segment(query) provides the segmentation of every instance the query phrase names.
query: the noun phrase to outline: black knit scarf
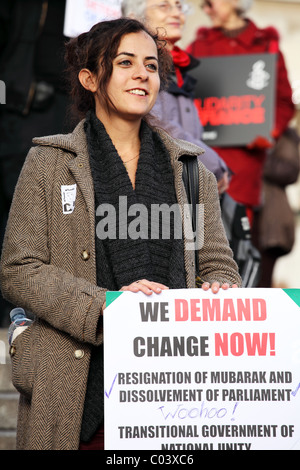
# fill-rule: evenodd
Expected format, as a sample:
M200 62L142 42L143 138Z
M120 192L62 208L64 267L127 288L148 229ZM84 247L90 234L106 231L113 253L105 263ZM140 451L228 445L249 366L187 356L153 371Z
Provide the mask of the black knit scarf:
M125 167L103 125L96 117L94 113L89 113L86 123L86 131L95 191L96 227L97 284L110 290L118 290L123 286L142 278L166 284L171 288L185 288L185 281L183 257L183 240L174 238L174 216L170 218L170 227L152 219L154 213L153 204L156 208L164 204L175 208L177 203L174 186L174 177L168 153L157 134L153 132L145 122L142 123L140 135L141 147L134 190ZM109 208L104 215L104 207ZM175 217L178 222L179 211ZM165 216L163 222L169 222Z
M177 202L174 185L174 177L169 155L160 138L146 123L142 122L140 134L141 146L134 190L125 167L103 125L91 111L87 116L85 126L95 193L96 223L96 249L97 285L115 291L126 285L143 278L162 283L173 289L186 287L184 263L184 253L183 238L177 238L179 232L174 231L174 220L179 221L178 215L174 218L170 210L170 226L164 225L153 219L152 205L160 206L165 204L176 209ZM81 439L87 441L97 429L103 419L103 379L102 348L95 348L92 356L82 426ZM140 237L136 238L138 231L141 227L145 228Z

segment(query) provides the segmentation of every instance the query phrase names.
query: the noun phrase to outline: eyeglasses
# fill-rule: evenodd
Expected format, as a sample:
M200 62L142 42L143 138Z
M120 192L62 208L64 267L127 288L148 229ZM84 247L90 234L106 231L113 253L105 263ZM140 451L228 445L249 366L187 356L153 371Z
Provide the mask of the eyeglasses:
M173 8L177 8L181 14L186 14L189 10L190 8L188 4L180 1L176 1L174 5L173 5L167 1L156 4L155 4L148 7L149 8L156 8L158 9L162 12L167 14L171 12Z

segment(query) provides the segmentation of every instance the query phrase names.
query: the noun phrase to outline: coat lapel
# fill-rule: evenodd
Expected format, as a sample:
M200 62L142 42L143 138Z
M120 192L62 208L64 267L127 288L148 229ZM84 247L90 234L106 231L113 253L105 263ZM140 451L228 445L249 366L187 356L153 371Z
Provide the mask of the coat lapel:
M91 227L94 227L95 223L94 190L92 177L89 162L89 157L86 138L84 128L84 120L81 120L71 134L61 134L32 139L35 144L60 148L66 153L65 158L69 158L67 165L78 187L81 192L88 210L91 224Z
M94 192L93 183L89 161L89 157L84 129L83 128L85 122L81 121L72 134L72 147L75 154L75 158L69 160L68 165L69 169L73 176L78 187L82 194L88 210L91 224L91 228L95 226L95 215Z

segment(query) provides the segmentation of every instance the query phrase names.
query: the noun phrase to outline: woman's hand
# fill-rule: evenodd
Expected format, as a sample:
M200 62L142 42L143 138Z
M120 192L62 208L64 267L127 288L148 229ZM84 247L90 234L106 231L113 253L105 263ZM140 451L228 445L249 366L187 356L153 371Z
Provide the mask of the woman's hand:
M229 177L228 172L225 172L222 178L218 181L217 186L218 184L218 192L220 196L222 194L228 189L229 185Z
M169 289L168 288L168 287L162 284L144 279L142 279L134 282L127 286L123 286L120 290L121 291L142 292L146 294L147 295L151 295L154 291L154 293L158 294L163 290Z
M211 284L207 282L205 282L202 284L202 288L204 291L208 291L211 286L212 293L218 293L220 288L220 287L224 290L226 290L230 288L229 283L225 283L221 285L220 284L219 282L214 282ZM237 288L239 287L235 284L234 283L231 287L233 288Z
M163 290L169 289L168 287L162 284L144 279L140 280L134 282L127 286L123 286L119 291L143 292L147 295L151 295L154 291L154 293L159 294ZM202 289L207 292L211 287L212 293L218 293L220 288L227 291L230 287L235 288L239 288L235 283L231 287L228 282L221 285L219 282L214 282L211 284L205 281L202 285ZM103 312L106 306L106 302L102 308Z

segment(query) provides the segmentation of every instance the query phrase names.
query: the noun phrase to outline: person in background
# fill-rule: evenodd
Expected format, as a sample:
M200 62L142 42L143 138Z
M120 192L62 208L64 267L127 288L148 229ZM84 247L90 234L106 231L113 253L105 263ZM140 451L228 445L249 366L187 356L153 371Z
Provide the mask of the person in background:
M99 23L67 44L67 61L69 68L72 97L77 110L83 118L71 134L51 136L34 139L35 146L29 152L17 184L6 230L1 262L0 278L3 295L13 304L32 312L36 320L13 341L11 346L13 382L20 394L17 449L54 450L81 450L104 449L103 346L103 318L107 291L126 291L157 295L167 288L195 288L195 252L187 247L189 241L181 219L170 217L169 238L165 237L166 227L154 219L150 209L155 205L177 206L181 214L187 203L183 186L181 157L196 157L202 150L194 144L174 139L162 130L149 126L146 119L169 72L170 58L163 44L141 23L133 19L121 19ZM241 281L222 225L216 179L198 160L200 182L198 203L204 205L203 246L198 252L203 291L211 289L213 293L240 285ZM142 204L147 211L148 233L141 234L140 238L130 237L129 226L135 219L129 215L131 205ZM100 226L107 223L106 209L108 204L113 206L117 215L109 224L119 221L119 213L122 209L120 199L126 198L128 206L127 226L115 226L111 236ZM151 236L154 223L155 239Z
M189 75L188 71L196 67L200 62L178 47L177 43L182 37L188 5L182 0L161 1L157 0L122 0L122 16L136 18L144 23L152 30L161 36L167 43L173 62L173 67L169 76L167 88L161 91L151 112L151 122L167 131L172 137L182 139L193 143L206 150L199 158L216 177L220 194L225 191L228 186L228 172L225 163L214 150L206 145L201 139L203 130L198 113L193 101L194 94L195 79Z
M290 85L283 55L279 48L279 35L274 27L258 28L253 21L245 17L252 4L252 0L203 0L201 6L203 10L209 17L212 23L212 27L200 27L197 32L195 40L185 49L197 58L240 54L271 53L277 53L276 78L275 124L269 139L259 136L248 145L215 149L225 161L232 173L228 191L235 201L245 204L252 229L253 242L261 252L262 258L262 277L260 287L271 287L270 280L277 255L260 249L260 240L259 217L261 205L263 201L263 171L267 151L279 137L283 134L294 115L295 109L292 99L292 91Z
M1 136L0 157L0 247L2 245L5 228L15 186L20 172L32 143L32 138L39 135L52 134L71 131L74 126L68 121L68 113L69 99L64 78L64 44L67 39L63 33L65 9L65 0L54 0L50 1L42 0L2 0L0 4L0 78L4 81L6 88L6 103L0 106L0 132ZM7 326L9 319L9 311L13 307L0 296L0 326Z

